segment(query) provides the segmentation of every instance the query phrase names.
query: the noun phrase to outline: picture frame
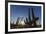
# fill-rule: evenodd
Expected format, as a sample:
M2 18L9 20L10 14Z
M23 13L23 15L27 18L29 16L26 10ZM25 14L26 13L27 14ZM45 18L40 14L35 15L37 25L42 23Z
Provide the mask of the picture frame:
M26 1L5 1L5 31L6 33L22 33L22 32L40 32L40 31L45 31L45 3L44 2L26 2ZM41 22L42 22L42 28L40 29L40 28L38 28L33 30L33 28L30 29L30 28L29 29L28 28L27 29L18 29L18 30L17 29L11 29L9 30L9 27L10 27L9 25L10 25L10 22L9 22L9 15L11 14L9 13L11 9L9 8L10 7L10 5L22 5L22 6L42 6L42 8L40 9L41 11L43 13L41 14L42 16L41 16L42 18L41 18ZM37 4L35 5L35 4ZM31 4L32 4L32 5ZM13 7L12 8L13 8ZM9 9L10 9L10 10Z

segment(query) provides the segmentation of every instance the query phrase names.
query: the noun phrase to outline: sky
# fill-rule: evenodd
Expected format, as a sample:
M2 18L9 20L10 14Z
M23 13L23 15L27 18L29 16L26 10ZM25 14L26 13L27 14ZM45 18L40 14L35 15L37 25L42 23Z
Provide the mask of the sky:
M35 17L39 17L39 20L38 20L41 24L41 6L29 6L17 5L10 5L10 19L11 21L15 21L15 23L18 17L28 17L28 12L29 10L28 9L30 8L30 14L32 18L31 11L32 11L31 8L33 8Z

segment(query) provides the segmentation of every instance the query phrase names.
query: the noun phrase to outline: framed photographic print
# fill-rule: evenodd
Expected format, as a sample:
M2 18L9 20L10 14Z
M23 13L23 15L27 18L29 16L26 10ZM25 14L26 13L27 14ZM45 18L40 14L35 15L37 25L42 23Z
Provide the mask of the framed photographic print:
M5 13L5 32L8 33L13 33L26 32L32 32L45 31L45 3L41 2L30 2L18 1L6 1L6 3L5 7L6 5L5 10L6 10Z

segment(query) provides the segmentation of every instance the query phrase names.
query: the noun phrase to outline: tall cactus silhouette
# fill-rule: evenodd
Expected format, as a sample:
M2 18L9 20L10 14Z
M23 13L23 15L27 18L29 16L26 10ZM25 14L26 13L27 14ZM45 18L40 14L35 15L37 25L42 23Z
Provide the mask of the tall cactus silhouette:
M25 24L31 25L32 27L32 23L35 27L36 25L37 27L36 22L39 18L38 17L36 18L34 13L33 8L31 8L32 12L31 10L32 14L32 22L31 20L30 9L29 7L28 12L28 19L26 18Z
M32 24L33 22L35 27L36 25L36 20L40 19L38 17L36 18L34 13L33 8L31 8L32 12Z
M26 24L30 25L31 23L31 18L30 11L30 7L28 10L28 18L26 18L25 24Z

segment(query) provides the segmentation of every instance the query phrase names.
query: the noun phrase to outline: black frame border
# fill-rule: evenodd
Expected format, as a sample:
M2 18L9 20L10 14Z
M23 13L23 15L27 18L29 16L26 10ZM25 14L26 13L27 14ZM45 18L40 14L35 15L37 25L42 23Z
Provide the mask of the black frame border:
M38 32L45 31L45 3L43 2L33 2L21 1L7 1L5 0L5 33L19 33L30 32ZM25 3L36 4L42 4L43 6L43 30L38 30L26 31L18 31L8 32L8 2L14 2L21 3Z

